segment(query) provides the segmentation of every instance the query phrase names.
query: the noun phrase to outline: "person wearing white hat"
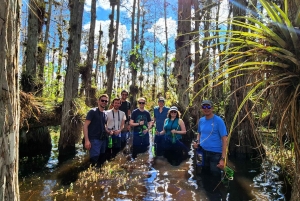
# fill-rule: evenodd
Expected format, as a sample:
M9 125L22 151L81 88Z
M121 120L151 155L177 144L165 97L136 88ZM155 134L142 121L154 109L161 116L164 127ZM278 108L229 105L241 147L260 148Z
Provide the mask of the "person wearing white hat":
M169 111L168 113L168 117L164 122L164 127L162 131L158 133L165 136L165 148L164 155L172 165L179 165L184 158L185 155L187 154L188 150L186 146L180 141L182 139L182 135L186 134L186 129L184 121L180 118L180 113L177 107L176 106L172 106Z

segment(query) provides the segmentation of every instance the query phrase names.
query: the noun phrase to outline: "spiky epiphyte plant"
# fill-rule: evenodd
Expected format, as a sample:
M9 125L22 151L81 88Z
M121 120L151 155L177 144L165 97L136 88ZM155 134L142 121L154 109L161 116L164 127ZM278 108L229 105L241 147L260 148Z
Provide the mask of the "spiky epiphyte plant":
M264 9L256 8L255 15L238 17L230 20L226 22L236 29L232 30L215 30L220 33L218 35L205 38L205 40L210 40L217 37L221 43L213 45L220 45L228 47L226 51L219 53L217 56L222 58L220 64L217 75L210 81L214 84L228 80L246 76L247 80L245 85L236 90L244 90L246 92L234 118L230 128L230 134L236 126L233 121L237 121L238 114L250 99L253 104L249 112L263 110L265 105L269 105L269 114L277 120L277 128L278 138L282 145L282 137L286 135L290 140L291 146L295 155L295 172L294 176L292 197L296 198L300 196L300 191L298 187L300 184L300 150L299 146L300 140L300 125L298 122L300 118L300 40L299 19L288 19L288 9L283 10L277 5L266 0L259 0L259 5ZM287 0L285 0L285 6L289 5ZM299 8L298 17L300 12Z

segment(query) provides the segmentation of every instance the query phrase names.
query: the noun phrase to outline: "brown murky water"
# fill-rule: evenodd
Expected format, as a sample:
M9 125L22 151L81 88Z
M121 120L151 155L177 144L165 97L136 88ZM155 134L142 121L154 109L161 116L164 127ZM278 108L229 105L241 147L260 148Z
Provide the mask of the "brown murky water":
M171 166L164 157L153 159L150 149L148 152L138 155L137 159L133 160L125 154L121 152L112 160L105 164L103 168L85 168L79 167L87 162L87 156L85 152L79 151L76 157L62 164L55 165L55 154L50 157L49 162L45 165L47 168L40 172L28 174L27 176L20 176L20 193L22 201L35 201L39 200L48 201L55 201L76 200L80 201L91 200L116 200L120 201L151 200L181 200L185 201L216 200L276 200L285 200L284 195L273 188L277 181L277 186L283 184L279 180L266 182L265 176L260 176L260 164L247 161L239 162L231 162L230 165L236 169L234 180L229 182L229 187L225 188L221 182L216 190L205 188L206 184L202 177L194 175L193 155L193 151L190 151L190 158L184 161L178 166ZM63 185L66 177L69 185ZM271 188L269 191L266 190L267 186ZM77 145L79 150L81 146ZM70 184L70 177L72 181ZM253 178L256 179L254 183Z

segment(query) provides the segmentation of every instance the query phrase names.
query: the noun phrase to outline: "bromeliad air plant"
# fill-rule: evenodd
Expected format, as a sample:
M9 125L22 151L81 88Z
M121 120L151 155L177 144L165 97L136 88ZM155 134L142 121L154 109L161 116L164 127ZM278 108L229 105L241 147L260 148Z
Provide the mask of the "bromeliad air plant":
M300 8L298 8L298 12L294 19L288 19L288 1L284 0L284 10L274 3L266 0L259 0L258 4L261 8L256 8L249 13L254 12L254 15L244 16L240 16L236 18L232 18L224 23L236 28L231 30L218 29L212 31L220 33L213 36L203 38L202 40L210 40L217 39L218 43L205 48L209 49L218 46L228 47L225 51L218 53L216 60L221 59L217 70L208 75L203 75L202 80L211 77L210 82L197 94L200 94L212 86L217 86L221 84L228 83L233 79L243 76L247 76L247 83L237 90L245 90L246 92L229 128L229 140L236 125L244 120L237 120L239 113L247 102L251 100L252 106L248 113L258 112L258 123L262 113L267 111L273 118L277 120L277 131L281 149L283 147L282 136L287 135L289 139L295 159L293 163L294 169L293 193L292 197L299 197L300 193L299 187L300 183L300 125L298 122L300 118L300 32L299 28L300 24Z

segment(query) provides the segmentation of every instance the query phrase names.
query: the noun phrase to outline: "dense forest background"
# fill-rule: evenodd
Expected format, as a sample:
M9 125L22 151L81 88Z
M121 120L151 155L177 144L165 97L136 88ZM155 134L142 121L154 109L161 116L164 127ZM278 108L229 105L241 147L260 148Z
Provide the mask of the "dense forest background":
M261 138L261 130L276 130L276 140L273 153L292 178L292 200L299 198L300 171L299 128L300 109L299 86L300 54L300 18L299 1L295 0L226 0L216 1L180 0L176 1L158 0L107 1L53 0L6 1L0 0L0 21L0 45L1 81L2 87L0 105L1 116L0 137L1 150L0 171L0 183L6 183L0 191L0 197L4 200L18 200L18 157L19 139L26 138L33 129L53 125L60 125L59 152L60 158L65 158L75 153L75 144L80 140L82 120L88 108L94 107L99 93L107 93L111 98L119 94L122 89L128 89L133 108L138 96L146 96L150 109L160 95L166 97L169 104L176 104L181 110L188 128L191 132L196 121L200 117L199 106L202 99L211 99L215 104L216 112L223 115L229 130L229 142L228 152L231 157L243 158L264 157L269 153ZM96 18L108 12L106 26L98 22ZM97 12L100 5L110 11ZM189 137L193 137L192 131Z

